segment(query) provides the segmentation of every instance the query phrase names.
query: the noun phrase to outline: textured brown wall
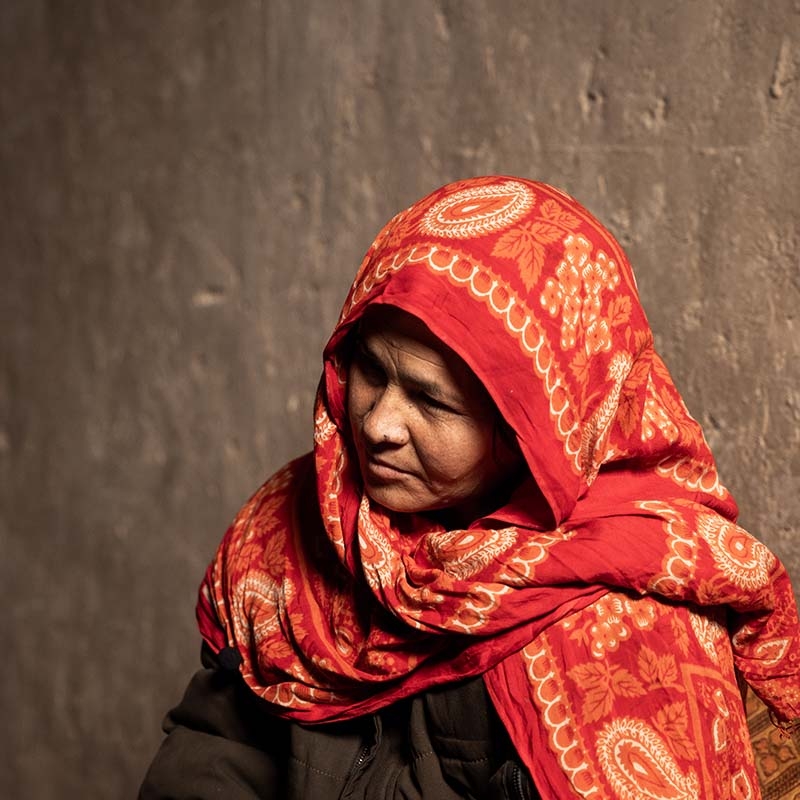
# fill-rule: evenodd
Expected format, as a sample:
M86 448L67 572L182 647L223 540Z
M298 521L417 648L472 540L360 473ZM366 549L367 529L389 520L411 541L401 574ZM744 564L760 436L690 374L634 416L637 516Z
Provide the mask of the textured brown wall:
M798 384L800 149L800 5L790 0L707 0L690 3L631 0L454 2L425 0L271 1L5 0L0 7L2 351L0 452L3 748L0 760L0 795L27 799L131 797L159 738L159 718L179 694L198 658L192 608L196 584L232 513L267 473L310 445L310 403L318 374L320 348L372 234L390 214L447 180L496 170L547 180L571 191L614 229L630 254L661 350L717 453L723 476L741 501L743 522L780 553L800 582L800 391Z

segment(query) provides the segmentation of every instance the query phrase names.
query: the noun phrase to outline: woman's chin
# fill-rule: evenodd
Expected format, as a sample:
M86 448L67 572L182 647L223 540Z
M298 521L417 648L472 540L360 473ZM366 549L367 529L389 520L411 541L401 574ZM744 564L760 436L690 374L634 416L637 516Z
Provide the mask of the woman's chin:
M426 505L395 485L376 482L365 481L365 490L372 501L395 513L414 514L426 510Z

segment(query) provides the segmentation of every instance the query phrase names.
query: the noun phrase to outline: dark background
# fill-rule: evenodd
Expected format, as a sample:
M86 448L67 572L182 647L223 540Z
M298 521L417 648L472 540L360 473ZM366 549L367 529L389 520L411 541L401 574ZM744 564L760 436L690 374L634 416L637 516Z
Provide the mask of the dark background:
M590 0L409 1L5 0L0 6L0 220L2 355L0 366L0 613L2 642L0 796L30 799L132 797L160 738L159 722L197 664L199 645L192 616L196 586L220 536L241 502L275 467L311 446L311 402L325 342L364 250L389 215L446 181L491 171L547 180L568 190L611 226L630 254L660 348L718 457L723 478L739 498L743 523L774 548L800 582L800 386L800 245L796 223L800 201L800 6L797 2Z

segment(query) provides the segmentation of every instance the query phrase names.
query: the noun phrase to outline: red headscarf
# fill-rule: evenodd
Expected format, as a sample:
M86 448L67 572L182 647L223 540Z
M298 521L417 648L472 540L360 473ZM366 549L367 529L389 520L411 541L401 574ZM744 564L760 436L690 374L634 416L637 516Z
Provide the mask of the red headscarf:
M243 679L278 715L309 723L359 716L436 685L482 673L496 707L543 797L643 798L757 797L758 788L734 666L784 723L800 716L800 641L796 607L787 573L768 549L735 524L736 506L719 481L711 452L656 352L627 259L613 236L573 199L550 186L516 178L492 176L445 185L387 223L365 257L325 353L315 417L314 452L285 466L252 497L233 522L207 574L198 608L201 632L213 649L238 649ZM464 530L446 530L423 515L394 515L365 496L350 443L345 403L351 332L368 305L394 305L420 318L439 339L460 355L482 382L517 439L531 474L502 508Z

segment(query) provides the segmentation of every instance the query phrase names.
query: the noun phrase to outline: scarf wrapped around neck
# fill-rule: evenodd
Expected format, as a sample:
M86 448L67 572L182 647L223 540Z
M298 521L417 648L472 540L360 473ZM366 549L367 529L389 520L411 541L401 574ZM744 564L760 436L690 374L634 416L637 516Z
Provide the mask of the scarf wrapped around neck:
M769 549L735 524L736 505L719 480L712 454L656 351L627 258L613 236L571 197L543 183L493 175L446 185L391 219L367 252L327 347L315 410L313 452L290 463L269 479L243 507L225 536L202 584L197 613L203 637L215 651L233 648L245 683L280 716L309 724L361 716L437 685L483 674L490 696L543 797L640 798L757 797L759 792L737 679L741 675L783 724L800 717L800 636L795 601L786 571ZM504 506L462 530L446 530L424 515L397 515L373 503L364 492L349 437L345 400L352 333L367 306L393 305L420 318L480 379L516 438L530 473Z

